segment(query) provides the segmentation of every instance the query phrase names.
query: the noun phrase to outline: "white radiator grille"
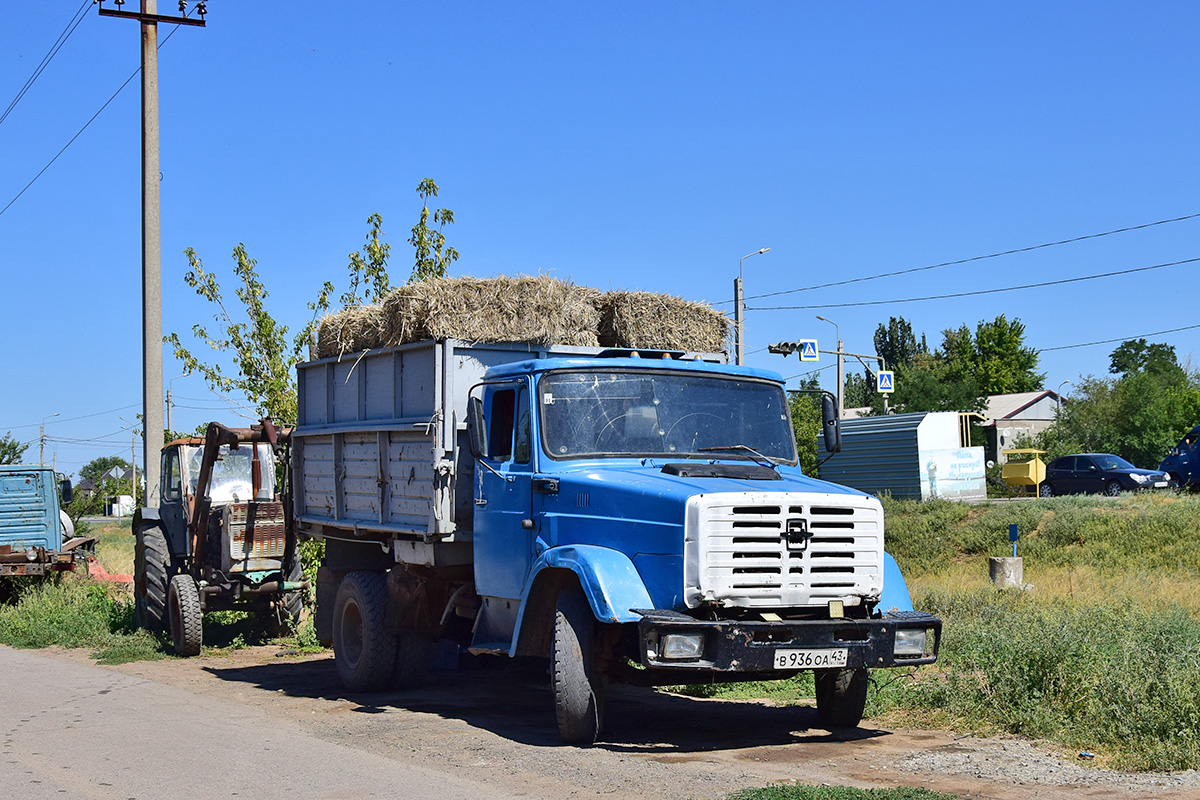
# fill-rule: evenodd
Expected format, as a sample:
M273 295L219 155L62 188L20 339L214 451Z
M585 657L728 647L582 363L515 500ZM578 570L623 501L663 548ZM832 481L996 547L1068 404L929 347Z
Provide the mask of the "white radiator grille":
M855 495L757 492L698 495L689 500L685 536L685 601L690 608L710 601L725 606L756 608L823 606L833 599L852 605L878 598L882 588L883 560L883 513L877 499Z

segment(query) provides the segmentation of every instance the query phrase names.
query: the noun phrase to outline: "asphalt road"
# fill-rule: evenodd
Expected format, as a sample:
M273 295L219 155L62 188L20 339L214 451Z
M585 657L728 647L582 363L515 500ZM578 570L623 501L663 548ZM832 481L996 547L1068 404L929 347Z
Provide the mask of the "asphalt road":
M93 800L135 800L198 796L207 798L251 797L255 800L396 797L415 800L496 799L519 796L486 784L319 739L231 699L207 696L130 675L0 646L0 796L8 800L41 800L66 797Z

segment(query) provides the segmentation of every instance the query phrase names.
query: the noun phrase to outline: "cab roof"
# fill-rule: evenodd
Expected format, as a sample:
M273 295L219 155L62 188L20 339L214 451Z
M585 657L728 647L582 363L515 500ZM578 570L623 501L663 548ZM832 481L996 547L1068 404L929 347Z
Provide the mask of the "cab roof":
M613 355L602 355L594 357L563 357L530 359L502 364L488 368L484 378L489 380L564 369L631 370L689 372L701 374L750 378L783 384L784 380L778 372L685 357L674 351L631 351L637 355L624 355L627 351L614 351Z

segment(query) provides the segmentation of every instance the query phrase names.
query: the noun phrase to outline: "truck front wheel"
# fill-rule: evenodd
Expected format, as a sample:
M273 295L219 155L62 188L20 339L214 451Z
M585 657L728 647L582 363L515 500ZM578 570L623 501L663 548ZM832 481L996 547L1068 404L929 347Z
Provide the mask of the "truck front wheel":
M820 720L828 728L839 728L856 727L862 719L865 707L868 684L868 672L867 668L816 670L815 677L817 709Z
M350 572L341 582L335 600L332 632L336 668L343 685L351 691L377 691L387 688L395 665L397 639L386 631L385 619L387 600L386 579L383 573L364 571Z
M169 556L166 539L161 529L152 525L142 525L136 533L134 570L135 574L134 590L136 623L138 627L153 632L161 631L166 616Z
M202 647L202 611L198 588L194 579L190 574L182 573L172 577L169 585L168 606L169 610L170 630L176 654L182 657L198 656Z
M568 744L589 744L597 741L603 725L604 683L596 664L596 625L590 606L582 591L576 588L567 588L560 593L556 606L552 652L551 657L552 683L558 727L562 741Z

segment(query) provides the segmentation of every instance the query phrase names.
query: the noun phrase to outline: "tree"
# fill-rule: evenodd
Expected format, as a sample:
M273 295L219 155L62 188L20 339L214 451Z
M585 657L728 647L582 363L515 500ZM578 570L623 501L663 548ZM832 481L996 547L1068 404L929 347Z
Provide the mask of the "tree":
M876 386L875 379L865 371L861 374L850 372L846 373L843 391L843 407L848 408L858 408L870 406L874 399Z
M452 247L445 247L445 237L442 231L446 225L454 223L454 212L446 207L432 211L432 219L436 228L430 228L428 224L431 216L427 201L429 197L438 197L439 188L431 178L425 178L419 184L416 190L422 201L422 207L417 224L413 226L409 243L415 248L415 261L410 281L422 281L446 276L450 265L460 257L458 251Z
M820 395L808 392L819 389L818 381L815 375L801 381L800 389L805 391L789 391L789 408L793 424L800 466L805 475L817 477L817 438L822 432L822 415Z
M911 323L903 317L890 317L886 328L882 323L878 326L874 335L874 342L877 355L884 360L888 368L894 370L902 366L911 366L918 355L929 353L924 334L918 344L912 329Z
M1036 372L1038 361L1037 351L1024 345L1025 326L1016 317L1010 323L1002 313L991 322L979 322L975 337L975 378L983 393L987 395L1035 391L1041 389L1045 375Z
M129 462L118 456L102 456L92 460L79 469L79 474L82 479L87 479L98 482L114 467L119 468L122 472L131 466Z
M7 465L13 465L22 463L24 453L32 443L25 442L21 442L12 437L10 430L7 434L0 436L0 464Z
M1116 348L1110 356L1110 364L1118 369L1118 378L1085 377L1077 383L1070 402L1064 403L1056 421L1038 436L1038 446L1047 450L1050 458L1076 452L1111 452L1143 467L1156 467L1166 453L1200 418L1200 376L1190 374L1176 362L1173 349L1165 345L1146 345L1145 340L1128 340Z
M362 250L350 253L348 267L350 278L348 290L341 297L342 307L351 307L369 303L379 302L391 289L387 268L387 264L390 254L390 244L382 242L382 216L376 213L369 216L367 222L370 227L367 236L367 241ZM363 297L359 295L360 284L363 286ZM327 283L327 287L332 291L332 285Z

